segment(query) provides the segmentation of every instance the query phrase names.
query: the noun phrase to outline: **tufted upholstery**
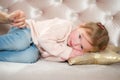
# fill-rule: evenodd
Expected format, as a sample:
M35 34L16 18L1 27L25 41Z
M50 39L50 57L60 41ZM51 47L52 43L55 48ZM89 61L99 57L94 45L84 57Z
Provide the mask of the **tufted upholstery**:
M77 25L82 22L86 22L93 21L95 22L100 21L105 25L109 32L110 38L110 43L112 43L116 46L120 46L120 4L119 6L120 0L86 0L8 0L0 0L0 10L1 10L5 11L9 13L13 11L18 9L22 10L26 13L27 17L27 18L31 18L37 20L43 20L51 18L58 17L73 21L73 23L75 23Z
M73 21L74 24L77 25L83 22L95 21L93 22L101 21L106 27L109 32L110 39L110 43L114 44L116 46L120 46L120 0L0 0L0 10L10 13L15 10L19 9L24 11L26 13L27 17L27 18L31 18L35 20L43 20L52 18L57 17L63 18L68 20ZM119 80L120 78L120 70L119 65L106 66L94 65L84 66L86 65L80 66L73 66L73 67L66 65L68 64L60 63L49 62L41 61L41 60L34 64L34 65L9 63L4 63L0 62L0 80L47 80L89 80ZM0 34L3 34L7 32L9 28L10 25L2 25L4 24L0 25ZM57 71L57 75L56 73ZM34 73L34 77L33 75Z

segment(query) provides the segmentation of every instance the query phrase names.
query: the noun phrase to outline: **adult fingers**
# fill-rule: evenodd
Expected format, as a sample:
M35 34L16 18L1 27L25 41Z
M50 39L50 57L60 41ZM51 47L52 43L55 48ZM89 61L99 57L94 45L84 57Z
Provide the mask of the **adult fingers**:
M22 28L26 27L26 24L22 24L24 25L19 26L19 28Z
M25 22L25 18L26 19L24 16L23 18L17 19L16 19L12 22L16 23L21 22Z
M19 22L17 23L12 23L12 25L17 27L21 26L25 24L25 22Z

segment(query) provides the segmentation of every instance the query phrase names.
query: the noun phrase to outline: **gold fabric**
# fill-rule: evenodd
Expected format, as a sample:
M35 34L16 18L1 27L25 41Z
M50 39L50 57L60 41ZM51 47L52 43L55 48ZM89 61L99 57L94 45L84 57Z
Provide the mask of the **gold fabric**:
M116 52L120 50L120 48L113 48L111 45L108 50L108 48L105 50L101 52L93 53L87 53L81 56L78 56L74 58L69 59L68 62L70 65L75 65L90 64L101 64L102 65L107 64L111 64L120 62L120 54Z

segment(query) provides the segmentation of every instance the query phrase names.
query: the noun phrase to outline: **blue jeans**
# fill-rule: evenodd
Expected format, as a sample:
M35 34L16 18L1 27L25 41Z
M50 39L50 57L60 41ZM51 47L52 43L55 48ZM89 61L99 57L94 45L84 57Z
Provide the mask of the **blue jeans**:
M16 62L25 63L33 63L37 61L39 57L39 52L35 45L33 43L31 39L31 34L29 29L28 28L24 28L20 29L18 28L12 27L8 33L3 35L0 35L0 61Z

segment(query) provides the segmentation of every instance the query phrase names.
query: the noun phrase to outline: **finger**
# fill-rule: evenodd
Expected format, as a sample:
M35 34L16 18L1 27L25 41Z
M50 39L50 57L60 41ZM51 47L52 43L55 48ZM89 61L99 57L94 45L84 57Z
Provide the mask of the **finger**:
M17 23L12 23L13 26L19 26L17 27L24 25L26 23L24 22L21 22Z
M15 18L18 16L19 16L19 12L17 11L12 12L9 16L9 17L14 19Z
M24 16L23 18L17 19L14 20L14 23L23 22L24 22L26 18Z
M21 26L19 26L19 28L23 28L26 27L26 24L25 24Z
M22 11L19 12L19 17L22 18L22 17L26 17L24 12Z
M9 16L10 21L12 19L13 20L17 18L21 18L26 16L25 15L23 11L19 10L12 12Z

